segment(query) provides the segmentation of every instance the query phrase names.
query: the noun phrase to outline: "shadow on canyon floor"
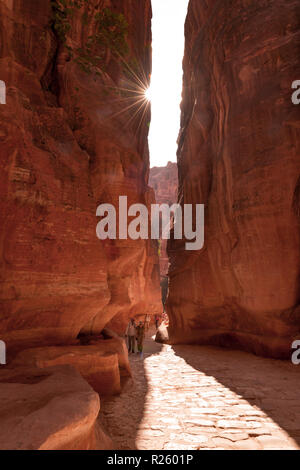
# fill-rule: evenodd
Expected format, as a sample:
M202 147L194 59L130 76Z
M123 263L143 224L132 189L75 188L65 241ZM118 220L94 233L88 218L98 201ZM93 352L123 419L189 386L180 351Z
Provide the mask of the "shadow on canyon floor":
M300 368L287 361L274 360L255 356L245 352L234 350L228 350L215 347L203 346L177 345L172 347L177 356L184 359L186 363L207 376L212 378L242 399L247 401L251 405L258 408L283 430L300 446L300 404L299 400ZM221 398L219 405L223 406Z
M134 379L125 381L121 395L109 399L101 400L100 422L114 442L116 450L129 450L142 449L161 450L215 448L235 449L296 448L300 445L300 429L299 376L300 368L288 362L262 358L240 351L207 346L179 345L173 346L156 344L150 336L146 339L144 361L137 354L129 356Z
M137 450L137 436L142 424L143 419L147 413L151 412L151 403L147 403L147 395L149 387L149 382L145 365L145 359L153 355L158 355L162 349L162 345L155 343L151 336L155 334L154 328L146 338L143 359L139 358L139 354L129 354L133 378L126 378L122 380L122 392L120 396L101 399L101 409L99 419L101 425L112 439L116 446L116 450Z

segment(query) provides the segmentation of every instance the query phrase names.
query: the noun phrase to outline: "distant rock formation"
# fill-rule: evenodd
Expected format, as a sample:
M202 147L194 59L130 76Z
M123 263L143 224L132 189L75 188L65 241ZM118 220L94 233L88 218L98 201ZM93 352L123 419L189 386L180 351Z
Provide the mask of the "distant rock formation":
M167 204L170 206L177 202L178 178L178 172L176 163L169 162L166 167L154 167L150 169L149 185L154 189L156 201L157 204ZM160 249L160 272L161 276L167 276L168 270L169 261L167 253L167 240L161 240Z
M300 235L299 231L300 183L299 108L292 103L292 82L299 77L299 3L293 0L252 2L236 0L230 2L190 0L185 30L186 36L182 114L178 156L179 186L180 203L205 204L205 248L199 252L184 251L182 243L173 241L168 245L171 263L168 308L170 319L169 333L171 342L207 343L240 348L263 355L290 359L292 340L300 337L299 275L300 265Z

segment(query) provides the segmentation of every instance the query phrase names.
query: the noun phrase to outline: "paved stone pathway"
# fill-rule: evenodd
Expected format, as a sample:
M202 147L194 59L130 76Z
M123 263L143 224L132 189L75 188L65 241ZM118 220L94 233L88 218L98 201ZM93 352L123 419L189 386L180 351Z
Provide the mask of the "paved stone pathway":
M150 338L146 339L144 361L136 355L131 355L131 364L133 372L133 380L128 380L121 395L102 402L100 420L115 443L117 449L163 450L230 449L300 449L300 367L287 362L261 358L238 351L232 351L211 347L158 345Z

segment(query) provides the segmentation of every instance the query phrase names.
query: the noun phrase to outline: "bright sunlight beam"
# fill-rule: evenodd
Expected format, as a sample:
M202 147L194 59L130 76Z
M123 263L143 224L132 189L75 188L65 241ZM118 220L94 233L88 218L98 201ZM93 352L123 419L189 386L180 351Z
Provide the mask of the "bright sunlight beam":
M152 96L151 97L152 93L151 87L149 87L149 88L145 90L145 96L148 102L151 102Z
M153 62L151 82L150 88L146 90L145 95L146 99L151 102L152 114L149 138L150 157L151 167L158 166L165 166L170 161L176 162L177 143L180 121L180 107L182 88L182 62L184 51L184 25L187 12L188 0L152 0L153 17L152 22L152 31L153 41L152 45L153 55Z

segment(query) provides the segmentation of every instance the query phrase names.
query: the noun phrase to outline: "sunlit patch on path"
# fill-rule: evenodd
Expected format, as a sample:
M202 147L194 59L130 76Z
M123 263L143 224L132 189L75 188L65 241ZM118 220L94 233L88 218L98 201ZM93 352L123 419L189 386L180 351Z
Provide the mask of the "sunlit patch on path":
M300 404L298 399L299 369L287 362L260 358L238 351L228 351L210 347L156 345L150 337L146 343L144 361L133 355L131 358L134 380L125 384L123 394L104 403L100 418L118 449L151 449L155 450L170 449L300 449Z

